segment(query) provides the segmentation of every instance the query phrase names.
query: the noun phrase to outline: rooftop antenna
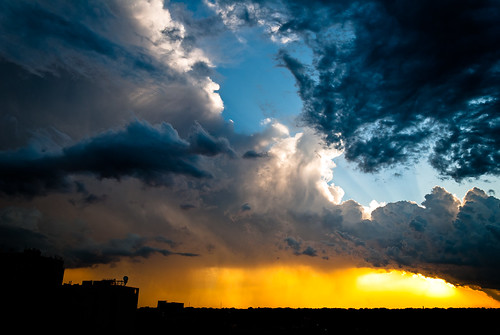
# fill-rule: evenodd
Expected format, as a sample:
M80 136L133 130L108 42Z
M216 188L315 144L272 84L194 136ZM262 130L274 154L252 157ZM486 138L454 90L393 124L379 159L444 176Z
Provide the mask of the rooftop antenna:
M124 286L126 286L127 283L129 278L127 277L129 276L124 276L123 279Z

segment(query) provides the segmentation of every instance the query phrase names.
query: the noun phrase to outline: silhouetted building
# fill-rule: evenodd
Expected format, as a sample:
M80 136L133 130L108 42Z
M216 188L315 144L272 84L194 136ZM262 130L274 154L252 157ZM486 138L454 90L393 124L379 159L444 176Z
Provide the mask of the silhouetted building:
M61 292L61 306L64 306L63 317L73 325L81 325L89 330L110 331L124 333L129 333L132 328L137 307L139 288L125 286L126 280L122 281L114 279L106 279L99 281L83 281L81 285L78 284L72 285L63 284Z
M35 249L27 249L22 252L4 252L0 253L0 267L2 274L0 277L0 285L14 289L22 289L23 292L27 289L50 288L55 288L61 285L64 277L64 268L62 259L42 256L40 251Z
M136 323L136 334L150 334L164 332L162 333L175 334L190 334L189 332L185 332L182 325L185 323L181 320L189 321L184 318L188 315L184 313L184 303L172 302L168 302L163 300L159 300L156 308L150 307L142 307L137 310L136 315L137 318ZM196 319L191 319L192 322L197 321Z
M157 304L157 308L160 312L162 316L166 316L170 313L175 313L183 310L184 307L184 303L174 302L170 302L159 300Z
M16 332L23 333L44 327L50 319L57 318L58 298L64 274L63 259L42 256L40 250L27 249L23 252L0 252L0 301L3 313L2 317L6 321L2 323L7 329L9 325L16 327Z

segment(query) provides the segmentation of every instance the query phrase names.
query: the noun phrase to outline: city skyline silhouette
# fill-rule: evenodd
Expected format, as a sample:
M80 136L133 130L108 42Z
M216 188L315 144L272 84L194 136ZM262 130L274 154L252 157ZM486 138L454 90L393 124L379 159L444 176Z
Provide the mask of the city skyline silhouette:
M380 323L390 319L391 327L389 333L395 333L414 322L415 318L423 318L424 322L412 326L413 330L453 331L472 331L491 330L500 314L500 309L469 308L439 309L392 309L378 308L370 309L250 308L246 309L224 308L198 308L188 307L182 302L159 300L156 307L137 307L139 288L126 286L129 277L125 276L121 280L113 279L89 280L78 283L63 283L63 259L43 256L39 250L28 249L23 252L0 252L0 263L3 273L1 285L3 305L8 308L3 313L5 320L4 327L11 326L18 330L27 332L49 330L54 334L65 333L69 330L78 334L97 333L145 334L166 332L194 334L205 331L210 331L225 334L246 334L253 331L262 334L329 334L344 331L356 334L380 329Z

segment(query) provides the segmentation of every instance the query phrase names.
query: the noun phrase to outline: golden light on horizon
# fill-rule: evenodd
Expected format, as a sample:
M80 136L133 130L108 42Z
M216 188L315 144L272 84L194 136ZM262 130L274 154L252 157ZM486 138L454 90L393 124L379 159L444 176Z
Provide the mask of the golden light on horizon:
M390 271L376 270L369 268L354 268L331 271L322 271L306 266L297 266L293 267L267 267L254 269L238 268L205 268L205 282L195 291L203 305L244 308L251 307L266 307L319 308L325 307L354 308L367 308L384 307L389 308L426 307L500 307L500 303L489 297L485 293L464 287L457 287L441 279L425 277L423 275L394 270ZM219 300L218 304L210 303L211 297Z
M156 300L164 300L184 302L186 306L219 308L224 307L246 308L250 307L333 308L420 308L424 306L429 308L475 307L500 308L500 302L490 297L486 293L466 287L455 286L439 278L431 278L418 274L396 270L383 270L368 268L346 268L327 271L303 265L287 266L235 267L204 267L179 271L173 276L171 270L162 277L157 267L153 276L148 276L147 272L142 271L143 277L138 278L139 274L130 275L140 289L139 306L156 306ZM87 279L98 279L96 269L80 270L68 270L65 281L71 280L75 283Z

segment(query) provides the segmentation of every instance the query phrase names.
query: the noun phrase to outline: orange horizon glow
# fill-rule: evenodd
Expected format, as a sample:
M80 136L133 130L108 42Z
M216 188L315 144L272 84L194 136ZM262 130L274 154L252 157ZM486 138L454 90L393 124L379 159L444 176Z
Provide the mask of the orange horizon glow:
M138 274L130 286L139 287L139 306L155 306L158 300L178 301L192 307L235 308L263 307L316 308L425 308L475 307L500 308L500 302L490 297L484 292L467 287L455 286L439 278L431 278L418 274L396 270L381 270L369 268L349 268L330 271L319 270L309 266L266 266L254 268L219 267L206 267L181 271L174 276L167 274L163 278L157 273L150 277L144 271L141 278ZM68 269L65 275L65 282L79 283L83 280L109 278L109 274L103 276L105 269L95 268L91 269Z

